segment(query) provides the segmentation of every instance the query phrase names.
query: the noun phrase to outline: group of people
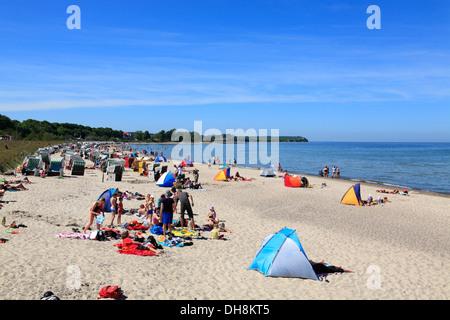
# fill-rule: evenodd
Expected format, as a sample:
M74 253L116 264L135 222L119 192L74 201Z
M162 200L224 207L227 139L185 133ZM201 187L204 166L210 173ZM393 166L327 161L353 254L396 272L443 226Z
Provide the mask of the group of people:
M327 178L329 177L329 172L330 170L328 166L326 165L325 165L323 170L320 170L319 172L319 176L321 176ZM340 177L340 171L339 167L335 166L333 166L332 171L332 178L336 178Z
M193 168L192 173L193 173L193 180L192 180L188 177L185 176L185 172L191 172L187 170L181 165L178 166L174 165L174 172L173 174L177 184L178 188L187 189L202 189L202 187L200 183L199 182L199 171L197 168Z
M6 191L24 191L29 190L23 185L26 183L32 183L28 180L27 176L21 180L15 180L7 181L3 178L0 184L0 199L3 197ZM0 209L4 205L0 203Z
M243 177L238 173L240 172L235 172L237 173L233 176L230 176L229 179L229 181L251 181L255 179L253 178L247 178Z
M151 229L155 225L162 226L164 236L168 236L172 235L172 226L174 215L177 211L178 202L180 205L180 223L182 227L189 226L192 230L196 229L193 210L194 200L191 194L180 189L173 187L162 194L156 202L154 195L148 194L145 198L145 203L141 204L136 214L139 218L143 218L144 224L147 228ZM105 208L106 198L102 197L92 204L89 214L89 222L83 230L85 234L95 221L97 225L97 229L100 230L105 217ZM121 217L124 211L123 205L123 201L125 194L117 190L112 196L110 200L111 210L111 218L109 227L113 229L116 213L117 215L117 223L121 226ZM214 207L211 207L207 215L205 225L211 228L212 238L216 239L223 238L218 235L219 232L232 232L231 230L225 229L225 225L218 220ZM186 221L186 213L189 220L189 225Z

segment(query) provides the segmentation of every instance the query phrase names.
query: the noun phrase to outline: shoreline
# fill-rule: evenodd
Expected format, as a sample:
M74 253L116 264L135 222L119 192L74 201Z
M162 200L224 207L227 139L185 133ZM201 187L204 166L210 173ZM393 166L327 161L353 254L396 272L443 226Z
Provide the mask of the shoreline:
M450 197L450 192L446 192L424 189L424 188L408 186L404 185L400 182L400 183L387 182L374 180L371 180L342 176L338 179L352 181L355 183L360 182L380 186L380 188L403 189L411 190L415 192L421 192L421 193L433 195L445 197ZM321 177L313 173L305 173L297 171L290 171L294 174L315 177ZM237 165L244 168L256 168L257 170L261 170L266 166L256 167L245 165L241 165ZM155 143L152 145L163 145L161 146L167 145L178 144L176 143L163 143L161 144ZM138 145L150 145L147 143L139 143ZM295 143L293 142L285 142L288 143ZM177 158L172 160L178 160ZM302 143L301 141L297 143ZM129 144L134 144L133 142ZM274 173L276 169L275 167Z
M219 217L233 233L224 233L224 240L212 240L209 231L202 231L202 238L192 238L192 247L164 247L164 254L150 257L120 254L116 246L121 240L98 241L66 238L56 235L73 233L73 228L83 229L88 221L88 213L94 201L108 188L116 188L133 193L152 194L157 198L170 188L157 186L153 178L142 176L131 168L125 168L121 182L104 179L102 169L86 170L84 176L73 176L66 169L62 178L27 176L33 183L26 186L29 190L5 193L2 213L8 223L24 224L28 227L16 229L20 234L8 234L5 228L0 225L0 236L9 240L1 244L2 258L0 272L0 297L5 300L36 300L49 289L63 300L96 300L100 289L107 285L119 285L130 300L287 300L326 300L435 299L448 300L448 292L443 281L449 273L447 266L450 260L447 244L450 240L447 209L450 204L447 197L432 198L413 191L409 196L388 195L389 201L381 205L363 206L359 207L339 204L341 197L351 185L351 181L306 175L312 188L286 188L282 179L260 177L260 168L246 167L231 167L231 175L238 171L242 176L255 179L250 181L214 181L219 166L194 162L194 167L200 171L199 180L205 190L186 190L195 200L193 208L196 225L205 223L208 210L213 205ZM325 282L297 278L269 277L248 268L265 238L285 227L295 230L308 257L312 260L325 262L355 271L354 273L330 275ZM383 276L380 287L375 289L368 287L368 279L373 275L367 272L375 265ZM130 212L145 201L137 199L124 201L124 208ZM72 270L79 270L79 286L74 288L68 280L74 276ZM374 194L376 186L366 184L361 195ZM122 214L122 223L137 220L136 214ZM169 168L182 160L168 159ZM112 215L107 212L105 221L110 221ZM192 178L192 167L185 175ZM85 166L93 165L88 159Z
M316 175L297 172L292 171L288 173L290 174L304 176L309 179L314 178L322 179L325 181L331 180L336 181L359 183L365 184L378 187L381 189L383 188L400 189L407 189L409 193L410 191L414 192L432 196L437 196L446 198L450 198L450 194L437 192L428 190L409 187L387 183L373 181L359 180L351 178L344 177L334 178L327 178ZM232 168L240 168L253 170L260 171L264 169L264 167L256 167L242 166L239 165L235 166L229 166ZM172 161L183 161L178 159L169 159ZM277 176L277 173L281 174L281 172L273 171ZM193 162L194 164L200 162ZM203 164L208 164L206 163L200 163Z

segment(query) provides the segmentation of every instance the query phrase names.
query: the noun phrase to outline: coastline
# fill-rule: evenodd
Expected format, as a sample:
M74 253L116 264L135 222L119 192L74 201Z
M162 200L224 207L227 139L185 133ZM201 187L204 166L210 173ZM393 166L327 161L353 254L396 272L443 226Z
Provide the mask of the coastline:
M370 178L365 178L360 173L358 178L349 177L341 175L339 179L352 181L355 183L359 182L363 182L369 184L374 184L380 186L380 188L388 188L401 190L405 189L410 190L417 192L421 192L445 197L450 196L450 192L443 191L437 190L432 186L427 186L431 189L422 188L417 186L418 184L414 184L415 186L411 186L403 182L398 179L391 179L391 182L386 182L382 180L377 180L374 177ZM290 170L292 173L305 176L314 176L319 177L316 173L305 173L299 170ZM253 166L242 164L244 165L237 165L241 167L256 168L260 170L265 166ZM143 143L140 145L148 145L147 143ZM392 180L399 180L393 183ZM288 144L295 143L292 142Z
M393 299L448 299L448 292L443 281L449 274L447 265L450 261L447 245L450 241L447 210L450 203L448 198L427 196L412 191L409 196L388 195L390 202L380 205L357 207L339 204L340 198L353 183L345 180L307 176L312 188L285 188L282 178L263 178L257 168L231 167L233 176L237 170L242 176L255 179L247 182L224 182L212 180L218 171L218 165L209 168L205 163L193 163L200 172L199 180L206 190L188 190L195 202L193 209L196 223L204 223L209 207L214 205L219 217L233 233L224 233L225 240L211 240L210 232L203 232L204 239L193 239L193 246L181 248L164 248L165 252L162 256L145 257L119 254L115 246L120 240L102 242L88 240L60 238L56 234L72 232L72 228L83 228L87 222L89 209L99 194L109 187L125 191L154 194L157 198L169 188L157 187L152 179L126 168L121 182L102 180L102 170L86 170L85 176L72 176L66 170L63 178L28 176L34 184L26 185L28 191L8 192L2 200L7 201L1 211L7 222L24 223L28 228L18 228L19 234L7 234L4 227L0 227L1 236L10 240L1 244L2 256L0 272L0 297L5 300L35 300L49 289L64 300L95 300L100 288L106 285L119 285L130 300L323 300L347 299L366 300ZM296 230L308 258L342 266L356 273L330 275L325 282L293 278L271 278L248 268L265 237L285 227ZM374 266L379 268L382 276L380 286L372 289L368 284ZM80 268L79 286L74 288L68 285L73 268ZM123 202L127 210L138 208L143 201L134 199ZM376 186L363 184L362 198L371 192L375 195ZM123 223L137 219L135 214L122 216ZM169 166L181 162L170 159ZM112 216L107 213L106 221Z

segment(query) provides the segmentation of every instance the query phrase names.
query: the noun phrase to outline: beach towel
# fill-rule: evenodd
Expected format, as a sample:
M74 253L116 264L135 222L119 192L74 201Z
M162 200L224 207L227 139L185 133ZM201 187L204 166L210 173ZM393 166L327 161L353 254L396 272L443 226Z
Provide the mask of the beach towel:
M105 218L102 214L98 214L97 216L96 223L98 224L102 224Z
M131 230L147 230L149 229L145 226L141 224L135 220L132 220L126 227L126 229Z
M158 238L158 243L164 246L169 247L182 247L184 246L183 241L181 238L177 237L176 238L172 237L171 239L167 239L163 236L162 236Z
M198 233L193 231L190 231L186 229L181 229L183 230L172 230L172 234L177 237L194 236L198 236Z
M116 247L119 248L118 252L122 254L126 254L144 256L151 256L158 255L153 252L148 250L142 250L138 249L138 245L134 244L122 245L124 244L115 244Z
M90 238L89 234L77 233L59 233L58 232L57 237L66 238L73 238L86 239L90 239Z

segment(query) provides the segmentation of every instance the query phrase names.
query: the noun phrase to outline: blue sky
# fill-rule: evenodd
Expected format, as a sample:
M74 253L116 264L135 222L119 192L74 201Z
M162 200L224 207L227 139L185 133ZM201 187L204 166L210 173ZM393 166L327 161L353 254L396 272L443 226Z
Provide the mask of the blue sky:
M279 129L281 135L302 135L313 141L450 141L450 3L444 0L416 1L379 1L197 0L184 1L158 0L139 1L97 0L10 1L0 0L0 113L17 120L32 119L76 123L96 127L107 127L127 131L146 130L153 132L178 128L193 130L195 121L203 121L203 129ZM66 25L69 15L65 10L73 4L81 8L81 30L69 30ZM374 4L381 8L381 29L368 29L365 22L370 16L365 9Z

